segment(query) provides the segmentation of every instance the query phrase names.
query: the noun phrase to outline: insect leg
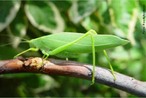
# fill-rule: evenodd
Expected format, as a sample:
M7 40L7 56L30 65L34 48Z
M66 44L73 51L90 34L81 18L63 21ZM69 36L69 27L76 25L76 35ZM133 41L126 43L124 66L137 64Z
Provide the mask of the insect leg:
M42 58L45 60L49 57L49 55L46 51L42 50L41 50L43 54L44 54Z
M111 70L111 72L114 78L114 80L116 80L116 76L115 76L113 68L110 62L110 60L108 56L106 51L104 49L103 52L108 62L109 66Z
M90 30L82 36L75 40L71 42L57 48L49 52L50 55L55 55L59 53L72 45L86 37L86 36L95 34L97 33L93 30Z
M114 80L116 80L116 76L115 76L113 68L111 62L110 64L110 60L107 54L106 50L103 50L103 52L108 62L109 66L111 70L111 72L114 78ZM94 56L93 56L93 76L94 76L95 68L94 69L95 60L94 62L95 56ZM93 30L91 30L92 33L90 34L96 34L94 33L98 34ZM92 49L93 53L93 55L96 53L93 51L93 48ZM92 77L92 81L95 81L93 79ZM95 43L93 42L94 40L92 42L92 44ZM92 45L92 48L94 46L95 45ZM93 36L92 35L92 37L93 37Z
M36 48L30 48L20 53L13 57L16 58L21 55L29 51L38 51L40 49Z
M76 43L86 37L90 35L91 37L92 46L91 49L92 47L93 61L93 71L92 80L92 84L94 84L95 78L94 80L95 74L95 48L93 35L98 34L93 30L91 30L89 31L79 38L69 43L59 47L49 52L50 55L54 55L64 50L70 46Z
M92 80L92 84L90 85L94 84L95 80L95 65L96 67L95 60L96 60L95 53L95 43L92 33L91 35L92 47L92 52L93 64L93 71Z

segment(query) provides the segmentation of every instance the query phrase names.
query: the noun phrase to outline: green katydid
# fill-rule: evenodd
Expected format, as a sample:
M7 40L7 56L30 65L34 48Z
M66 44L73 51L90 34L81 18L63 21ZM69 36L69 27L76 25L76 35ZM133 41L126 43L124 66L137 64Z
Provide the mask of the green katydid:
M116 36L112 35L97 35L97 34L94 30L90 30L84 34L82 33L65 32L54 34L53 34L41 37L27 41L29 43L30 47L30 48L20 53L15 56L16 57L20 55L29 51L36 51L41 50L41 51L44 55L45 58L48 58L49 55L57 55L61 56L62 55L67 54L68 57L72 56L75 54L88 53L92 53L93 62L92 83L94 83L95 79L94 80L95 74L95 52L103 50L104 54L105 55L110 67L112 74L114 77L114 79L116 79L114 73L114 72L106 52L105 49L112 48L118 46L123 45L128 43L128 41L120 38Z

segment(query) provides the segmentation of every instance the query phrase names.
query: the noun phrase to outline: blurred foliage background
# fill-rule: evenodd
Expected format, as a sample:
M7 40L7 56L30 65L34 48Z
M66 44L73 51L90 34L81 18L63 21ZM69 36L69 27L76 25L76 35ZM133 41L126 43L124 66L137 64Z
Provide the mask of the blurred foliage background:
M85 32L91 29L95 29L98 34L112 34L129 40L131 42L127 45L117 47L113 49L109 49L108 52L113 66L116 71L133 77L142 81L146 81L146 42L146 30L145 32L146 25L146 21L145 17L146 11L146 0L47 0L36 1L30 0L23 1L17 0L12 0L9 1L1 0L0 3L0 60L11 59L18 53L30 47L22 41L27 40L54 33L57 33L65 31L76 32ZM33 97L39 97L43 96L50 97L58 97L56 96L65 97L112 97L114 96L123 98L130 97L136 97L125 92L112 88L99 84L95 84L90 87L90 81L78 79L70 77L58 76L51 76L39 74L24 73L22 74L14 74L0 75L0 97L4 96ZM97 65L108 68L108 64L102 52L99 52L96 54L97 58ZM85 63L92 64L92 59L91 54L86 54L72 60ZM41 52L30 52L23 55L24 57L37 56L42 56Z

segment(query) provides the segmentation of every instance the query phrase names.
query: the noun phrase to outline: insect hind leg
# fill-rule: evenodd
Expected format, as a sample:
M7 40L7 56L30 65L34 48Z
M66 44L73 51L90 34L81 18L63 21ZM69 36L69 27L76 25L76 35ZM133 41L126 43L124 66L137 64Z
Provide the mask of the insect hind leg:
M114 70L111 63L106 51L107 50L103 50L103 52L107 60L112 74L114 78L114 80L116 80L116 76L115 75Z

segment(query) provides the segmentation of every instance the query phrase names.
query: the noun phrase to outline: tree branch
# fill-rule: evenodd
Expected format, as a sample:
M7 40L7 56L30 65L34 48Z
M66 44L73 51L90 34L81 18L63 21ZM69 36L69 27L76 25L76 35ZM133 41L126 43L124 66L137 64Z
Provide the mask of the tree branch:
M11 73L31 72L34 73L40 73L52 75L60 75L76 77L86 79L91 80L92 76L92 65L82 64L75 62L71 61L57 60L53 59L45 60L40 59L42 58L34 57L36 58L21 59L17 59L0 61L0 74ZM138 96L146 96L146 82L144 82L140 81L128 76L115 72L116 79L114 82L114 79L110 71L110 70L99 67L96 67L95 79L96 83L99 83L107 85L127 92ZM43 64L43 66L41 65ZM42 62L43 60L43 63Z

